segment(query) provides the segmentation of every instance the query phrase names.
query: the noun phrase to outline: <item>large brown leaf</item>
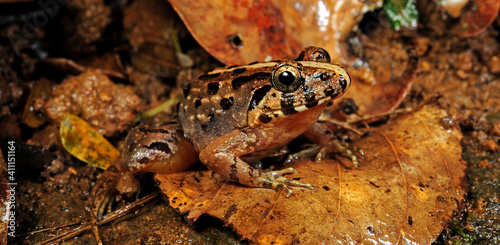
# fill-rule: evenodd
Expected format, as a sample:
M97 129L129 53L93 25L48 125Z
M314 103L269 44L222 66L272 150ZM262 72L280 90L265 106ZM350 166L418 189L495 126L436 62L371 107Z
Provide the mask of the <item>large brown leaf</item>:
M364 12L382 4L381 0L348 0L326 1L282 0L260 1L236 0L205 0L199 1L169 0L188 28L195 39L211 54L222 62L229 65L241 64L273 58L296 57L305 46L321 46L331 53L332 60L339 61L340 43L357 23L361 20Z
M418 65L418 57L417 57L414 49L407 50L409 57L406 68L399 77L389 82L383 83L370 84L362 82L360 77L356 77L357 73L354 73L353 80L354 81L349 89L345 94L344 97L353 99L359 108L358 113L349 116L351 121L355 121L359 117L358 115L370 116L374 117L370 120L362 120L369 123L372 120L376 120L378 115L390 113L398 107L412 88ZM337 107L339 104L335 104L333 108Z
M292 196L286 200L286 192L244 187L213 178L211 171L202 171L156 176L164 193L169 197L170 205L182 213L189 222L193 222L203 213L219 218L243 237L253 242L267 244L271 243L280 244L359 243L428 244L433 241L453 214L461 205L467 189L465 179L466 164L461 158L461 133L455 128L444 129L439 122L447 115L445 111L434 105L428 105L415 112L396 120L356 143L365 150L367 157L357 169L347 160L325 160L318 163L307 161L298 162L293 166L299 173L293 177L303 182L313 184L317 189L313 191L294 187Z

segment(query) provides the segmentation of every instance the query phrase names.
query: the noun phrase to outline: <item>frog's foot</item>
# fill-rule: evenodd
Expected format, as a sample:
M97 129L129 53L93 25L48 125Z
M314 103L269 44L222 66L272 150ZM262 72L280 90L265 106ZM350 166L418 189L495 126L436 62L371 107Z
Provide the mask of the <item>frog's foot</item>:
M116 186L118 173L115 167L111 166L100 176L96 183L92 188L90 197L86 203L86 211L90 213L91 219L91 230L98 244L102 244L98 229L97 222L101 220L106 208L106 207L110 208L112 204L114 197L116 193Z
M112 204L114 198L116 194L116 186L118 182L119 178L119 174L116 169L112 166L101 175L91 191L91 196L86 205L88 210L93 215L98 219L96 220L101 220L103 215L106 211L106 207L110 208Z
M309 147L298 152L293 154L289 154L286 160L285 159L285 163L288 163L302 159L305 159L315 157L321 149L322 147L318 145L314 145L314 146Z
M320 148L316 155L315 161L318 162L331 153L335 153L343 157L350 159L356 168L359 165L358 156L365 158L365 154L361 149L354 145L350 144L346 142L342 142L338 140L332 140L326 145Z
M312 185L307 183L303 183L283 177L283 175L290 174L295 174L298 172L292 168L287 168L280 170L274 171L270 171L262 172L260 178L260 182L264 184L264 186L270 188L274 190L279 190L277 189L283 188L287 190L287 198L291 197L292 191L289 187L303 187L312 190L316 189Z
M333 140L324 146L316 145L303 150L294 154L290 154L285 162L288 163L295 161L299 159L310 158L315 157L315 161L319 162L329 154L331 153L335 153L343 157L350 159L356 167L359 165L358 156L365 157L364 152L356 146L345 142L341 142L338 140Z

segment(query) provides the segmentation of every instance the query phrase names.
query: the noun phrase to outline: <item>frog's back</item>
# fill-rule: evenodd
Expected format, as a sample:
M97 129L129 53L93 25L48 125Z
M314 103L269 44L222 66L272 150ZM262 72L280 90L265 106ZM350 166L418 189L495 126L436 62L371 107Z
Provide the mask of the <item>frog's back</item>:
M183 96L179 105L179 118L186 137L199 151L204 148L212 141L232 131L237 128L243 128L248 125L247 118L247 113L254 94L263 86L269 83L272 71L272 67L261 69L256 73L244 67L232 68L220 68L198 78L183 88Z

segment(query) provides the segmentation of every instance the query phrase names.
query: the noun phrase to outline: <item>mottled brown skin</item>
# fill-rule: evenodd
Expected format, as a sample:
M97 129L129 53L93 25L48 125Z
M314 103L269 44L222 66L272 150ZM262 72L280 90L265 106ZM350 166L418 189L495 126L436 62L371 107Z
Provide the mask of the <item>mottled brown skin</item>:
M327 52L318 47L308 47L294 60L276 60L268 62L250 64L245 66L220 68L199 77L183 89L183 97L179 104L178 112L180 124L185 137L199 154L199 160L210 169L228 179L249 187L263 187L275 189L282 186L290 191L287 186L299 186L312 188L311 185L289 180L281 175L296 172L290 168L279 171L263 171L252 168L248 163L256 161L263 158L305 132L314 124L323 111L328 102L342 95L350 85L349 75L340 67L329 63L330 59ZM128 146L130 154L126 161L131 163L128 168L137 169L137 165L133 161L145 163L145 159L133 159L134 146Z
M152 127L146 124L141 124L131 130L126 138L122 155L122 161L128 168L131 172L136 173L150 172L159 173L168 173L181 172L187 170L190 166L198 161L197 153L190 142L183 136L182 128L177 121L170 121L156 127Z

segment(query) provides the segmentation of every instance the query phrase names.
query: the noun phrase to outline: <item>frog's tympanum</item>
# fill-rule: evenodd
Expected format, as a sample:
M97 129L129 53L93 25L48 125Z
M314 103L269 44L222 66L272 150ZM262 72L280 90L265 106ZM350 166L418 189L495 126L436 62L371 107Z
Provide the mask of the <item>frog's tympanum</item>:
M155 128L140 125L132 130L126 140L123 155L123 161L132 172L143 172L168 173L182 170L194 162L200 161L210 169L227 179L248 187L285 188L291 193L289 186L299 186L313 189L312 185L288 179L282 176L296 172L291 168L275 171L266 171L253 168L248 164L266 157L298 136L303 134L309 139L324 146L333 140L324 135L323 125L315 123L328 103L342 95L350 86L350 78L346 71L339 66L331 64L329 55L325 50L315 47L309 47L304 49L297 59L279 60L231 67L219 68L199 77L183 88L183 96L178 106L178 122L168 123ZM352 152L346 154L354 159ZM337 149L340 144L333 144Z

